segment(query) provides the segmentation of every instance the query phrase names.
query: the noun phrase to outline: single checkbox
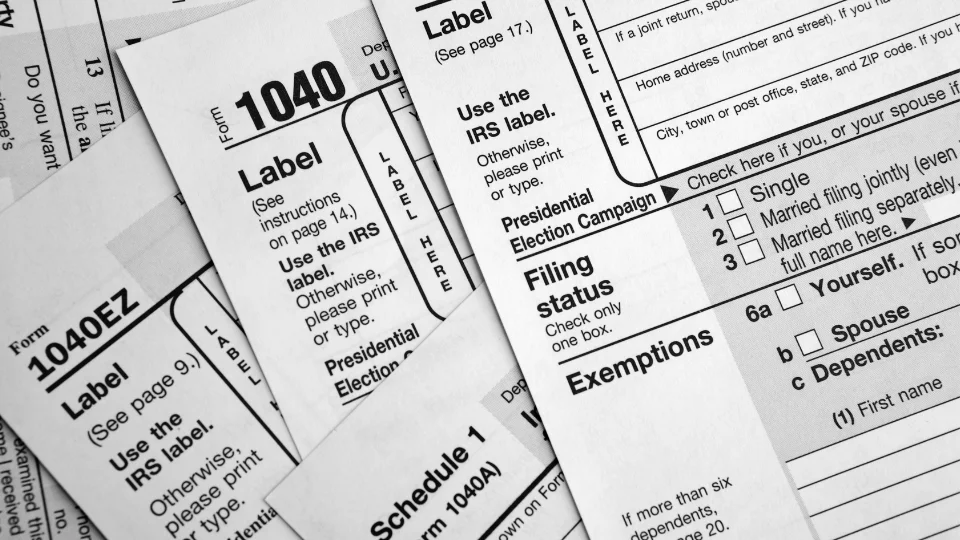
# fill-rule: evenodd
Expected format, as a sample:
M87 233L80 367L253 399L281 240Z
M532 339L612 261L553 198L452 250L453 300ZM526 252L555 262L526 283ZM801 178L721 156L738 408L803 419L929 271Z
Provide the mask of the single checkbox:
M743 208L743 205L735 188L717 195L717 199L723 213L724 214L728 214L739 210Z
M806 332L796 335L795 338L801 351L804 356L815 353L823 349L822 344L815 329L813 329Z
M748 216L744 214L728 220L728 225L733 235L734 239L740 239L754 233L754 230Z
M748 265L758 261L763 260L765 256L759 241L760 240L754 239L738 246L745 263Z
M785 311L802 304L803 302L798 290L795 285L792 284L788 286L775 291L779 302L783 310Z

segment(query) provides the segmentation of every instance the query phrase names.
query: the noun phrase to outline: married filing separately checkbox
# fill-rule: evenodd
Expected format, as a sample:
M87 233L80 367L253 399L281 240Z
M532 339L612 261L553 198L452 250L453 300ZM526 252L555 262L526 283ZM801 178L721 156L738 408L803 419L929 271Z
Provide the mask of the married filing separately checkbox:
M759 241L760 240L754 239L738 246L745 263L747 265L764 259L765 256Z

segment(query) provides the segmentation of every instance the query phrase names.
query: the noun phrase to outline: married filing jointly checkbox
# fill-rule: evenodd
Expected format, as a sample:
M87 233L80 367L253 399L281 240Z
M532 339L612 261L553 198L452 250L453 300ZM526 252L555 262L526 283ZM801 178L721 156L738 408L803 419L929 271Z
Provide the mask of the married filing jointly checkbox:
M782 309L785 311L804 303L795 284L792 284L788 286L777 290L775 292Z
M823 346L815 329L812 329L808 331L795 336L795 338L801 351L804 356L817 352L823 349Z
M733 235L734 239L740 239L754 233L754 230L748 216L744 214L728 220L728 225Z

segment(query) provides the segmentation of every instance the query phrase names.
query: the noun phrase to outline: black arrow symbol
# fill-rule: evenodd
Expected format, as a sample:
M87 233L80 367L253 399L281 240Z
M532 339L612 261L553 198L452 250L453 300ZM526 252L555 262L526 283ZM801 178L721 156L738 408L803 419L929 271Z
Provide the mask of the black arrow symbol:
M140 42L142 38L134 38L130 39L126 39L125 41L127 44L128 45L132 45Z
M909 218L903 217L905 218L901 218L903 223L904 227L908 230L916 220L911 218Z
M667 203L669 203L678 192L680 190L664 185L660 185L661 189Z

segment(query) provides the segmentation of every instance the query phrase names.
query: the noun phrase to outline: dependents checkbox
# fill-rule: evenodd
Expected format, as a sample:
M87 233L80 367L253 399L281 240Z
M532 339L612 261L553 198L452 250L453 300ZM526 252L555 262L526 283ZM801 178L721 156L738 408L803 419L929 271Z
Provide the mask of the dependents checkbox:
M795 338L801 351L804 356L815 353L823 349L822 344L815 329L813 329L806 332L796 335Z
M744 214L728 220L728 225L733 235L734 239L740 239L754 233L754 230L748 216Z
M759 240L755 239L748 242L741 244L738 246L745 263L748 265L764 259L765 257L761 246Z
M784 311L803 304L803 302L798 290L795 285L792 284L788 286L775 291L776 295L781 306Z
M723 213L724 214L728 214L742 209L743 205L735 188L717 195L717 199Z

